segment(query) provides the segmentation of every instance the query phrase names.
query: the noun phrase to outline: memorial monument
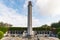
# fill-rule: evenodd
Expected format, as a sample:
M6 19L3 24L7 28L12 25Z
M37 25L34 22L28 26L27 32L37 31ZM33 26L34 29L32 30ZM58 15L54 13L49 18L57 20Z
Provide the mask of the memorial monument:
M34 36L34 34L32 28L32 2L30 0L28 3L28 20L27 18L28 22L27 27L27 31L24 31L23 33L23 37L25 37L30 38Z
M27 30L28 28L27 32L28 30L28 35L32 35L33 34L32 31L32 4L30 0L28 3L28 26Z

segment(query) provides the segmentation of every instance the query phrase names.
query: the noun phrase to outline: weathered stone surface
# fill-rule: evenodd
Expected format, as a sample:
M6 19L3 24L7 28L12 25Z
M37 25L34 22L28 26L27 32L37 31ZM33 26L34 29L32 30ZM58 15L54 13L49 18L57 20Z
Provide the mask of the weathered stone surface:
M31 39L19 37L5 37L0 40L37 40L37 38L35 37ZM39 37L39 40L60 40L58 38L54 37Z
M22 38L16 37L5 37L0 40L22 40Z
M30 0L28 3L28 35L32 35L32 4Z

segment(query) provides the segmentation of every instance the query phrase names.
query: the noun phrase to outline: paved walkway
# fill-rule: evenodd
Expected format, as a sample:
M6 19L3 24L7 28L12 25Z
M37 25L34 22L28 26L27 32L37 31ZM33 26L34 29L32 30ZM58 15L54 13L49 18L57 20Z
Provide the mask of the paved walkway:
M0 40L22 40L22 38L16 37L5 37Z
M60 40L58 38L52 37L40 37L41 40Z
M0 40L29 40L26 38L27 39L17 37L5 37ZM52 37L40 37L39 40L60 40L58 38ZM34 39L29 39L32 40L38 40L36 38Z

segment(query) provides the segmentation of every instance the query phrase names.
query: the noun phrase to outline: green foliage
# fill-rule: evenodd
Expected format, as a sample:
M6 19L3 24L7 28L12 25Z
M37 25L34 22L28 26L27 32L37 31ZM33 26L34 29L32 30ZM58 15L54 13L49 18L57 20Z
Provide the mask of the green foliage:
M1 30L0 33L0 40L4 35L4 34Z
M34 27L33 30L36 31L48 30L48 31L51 30L51 27L47 25L43 25L40 27ZM9 30L18 30L22 31L27 30L27 27L10 27Z
M6 23L0 22L0 32L1 30L4 34L7 30L8 32L9 27L7 26L13 26L11 25Z
M49 27L46 23L45 25L40 26L43 28L48 28Z
M60 32L58 32L58 36L60 39Z
M8 27L0 27L0 32L1 30L4 34L7 30L8 32Z
M47 28L43 27L36 27L32 29L35 31L41 31L45 30L46 31L50 31L52 29L48 27Z
M20 30L23 31L28 29L25 27L10 27L9 30Z
M55 31L54 31L58 36L60 39L60 21L56 23L52 23L51 26L51 28L55 28Z
M5 23L1 22L0 23L0 27L12 27L12 25L10 24Z
M56 23L52 23L51 26L51 27L56 28L60 28L60 21Z
M56 34L58 34L59 31L60 33L60 28L56 28L56 32L55 30Z

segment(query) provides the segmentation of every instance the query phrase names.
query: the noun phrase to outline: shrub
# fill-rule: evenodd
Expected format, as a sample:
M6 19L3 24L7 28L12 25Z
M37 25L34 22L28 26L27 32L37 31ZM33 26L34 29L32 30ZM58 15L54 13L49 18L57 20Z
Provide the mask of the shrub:
M8 28L6 27L0 27L0 31L3 31L1 32L6 33L7 30L8 32Z
M58 36L60 39L60 32L58 32Z
M0 33L0 40L4 35L4 34L1 30Z

